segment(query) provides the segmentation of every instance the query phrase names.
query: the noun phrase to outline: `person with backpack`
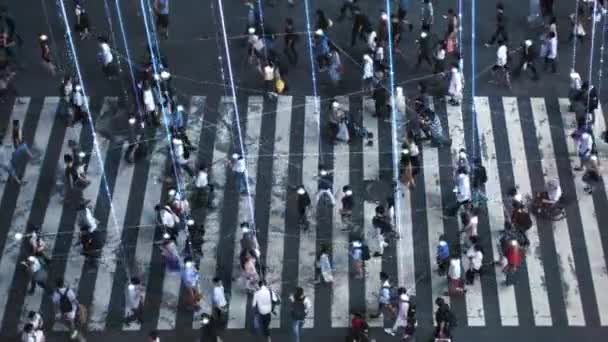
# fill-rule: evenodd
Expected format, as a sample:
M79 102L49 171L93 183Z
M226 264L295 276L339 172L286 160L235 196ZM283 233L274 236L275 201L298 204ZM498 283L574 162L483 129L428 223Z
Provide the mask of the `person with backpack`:
M70 330L70 337L73 339L78 336L78 332L76 322L77 313L79 305L75 292L67 286L65 284L63 278L56 279L56 288L53 293L52 300L54 307L56 321L60 320L67 324Z
M378 310L376 314L370 315L370 318L378 318L385 315L388 311L386 310L390 309L390 306L392 298L392 294L393 288L390 282L389 276L384 272L380 272L380 276L381 286L378 292Z
M304 324L305 319L308 313L311 309L312 305L309 299L304 295L304 291L302 287L297 287L294 293L290 298L291 304L291 311L292 325L294 336L295 342L300 342L300 338Z
M403 339L403 340L408 341L410 338L414 336L416 329L417 325L416 310L416 305L413 296L411 297L410 298L410 303L407 315L407 324L405 328Z
M451 339L451 334L452 328L456 327L457 323L455 315L451 311L449 304L447 304L443 298L439 297L434 301L437 306L435 313L436 328L434 336L437 339Z
M33 294L35 290L37 285L47 291L47 285L46 285L48 274L45 264L37 257L32 255L30 256L24 261L21 264L26 267L28 273L30 277L30 288L27 294Z

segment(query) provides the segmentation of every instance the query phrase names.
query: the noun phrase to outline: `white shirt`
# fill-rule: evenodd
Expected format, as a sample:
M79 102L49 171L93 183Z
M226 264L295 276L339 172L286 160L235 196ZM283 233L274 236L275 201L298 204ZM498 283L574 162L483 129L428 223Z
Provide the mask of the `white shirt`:
M234 162L233 167L233 171L239 173L244 173L246 169L246 167L244 159L238 159Z
M197 175L195 182L195 186L198 188L202 188L207 186L208 184L208 173L204 171L199 171L199 173Z
M212 302L214 307L216 307L221 308L226 306L227 305L227 301L225 295L224 287L221 285L217 286L214 286L212 292Z
M101 50L102 63L106 66L111 63L112 63L113 59L113 56L110 48L108 44L106 43L102 43L100 44Z
M156 108L154 96L151 89L147 89L143 91L143 101L146 107L146 110L150 112L150 111L154 111Z
M75 90L72 94L73 97L72 98L74 105L80 107L84 105L84 98L81 92L82 91L77 91Z
M31 273L35 273L41 270L41 265L38 259L39 258L34 257L34 261L33 262L29 264L29 268L31 272Z
M77 215L78 219L78 224L81 226L85 226L89 227L89 231L90 233L94 232L97 228L97 221L94 217L90 208L86 207L84 210L80 210Z
M264 285L255 292L253 298L252 303L252 307L257 308L258 313L262 315L266 315L272 312L272 298L273 296L270 289Z
M468 249L467 254L467 256L469 259L471 263L472 268L477 271L481 269L482 265L483 257L483 253L480 251L476 251L473 245Z
M560 186L558 185L557 187L548 191L548 197L549 201L556 202L560 199L562 195L562 191Z
M554 36L554 38L550 38L547 42L547 56L549 59L553 59L557 58L557 54L558 44L557 40Z
M470 181L469 176L466 174L460 174L457 176L456 183L456 197L458 202L463 202L469 200L470 200L471 196Z
M506 65L507 63L507 49L506 45L502 45L498 47L497 52L497 60L496 65L501 67Z
M368 38L368 42L367 42L369 50L374 51L376 50L376 45L375 39L377 35L375 31L373 31L369 34Z
M197 286L199 281L199 274L198 270L193 266L195 265L185 265L184 270L182 276L183 281L185 286L193 288Z
M143 301L144 299L144 291L142 286L138 285L134 285L132 289L128 286L127 288L125 302L127 309L131 309L130 310L138 308Z
M446 56L446 52L443 48L439 50L438 50L436 54L436 59L439 60L444 60Z
M364 62L363 71L363 79L368 79L373 77L373 63L368 61L366 61Z
M176 215L165 207L161 209L161 221L164 226L169 228L173 228L177 222L179 220L176 220Z
M574 72L570 74L570 88L574 90L580 90L582 87L582 80L579 73L575 72Z
M579 156L583 155L584 156L588 156L591 152L593 143L593 139L591 135L585 132L580 137L577 141L578 142L578 146L577 147Z
M459 259L451 259L450 262L448 273L448 277L452 279L460 279L462 275L461 263Z
M35 330L42 329L43 321L42 317L40 313L36 312L33 318L28 318L28 323L31 323L33 326Z
M185 153L183 143L181 140L177 139L179 141L176 141L173 145L173 150L176 157L177 162L180 164L185 164L187 163L187 159L185 159L184 154Z
M272 81L274 78L274 69L272 66L268 65L266 67L265 65L263 72L264 80L267 81Z

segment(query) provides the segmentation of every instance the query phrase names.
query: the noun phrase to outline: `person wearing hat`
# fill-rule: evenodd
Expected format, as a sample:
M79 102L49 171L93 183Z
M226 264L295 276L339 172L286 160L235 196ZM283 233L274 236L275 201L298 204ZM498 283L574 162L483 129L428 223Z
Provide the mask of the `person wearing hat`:
M370 315L370 318L378 318L385 315L389 312L390 307L392 298L391 295L391 291L393 287L390 282L388 274L384 272L380 272L380 288L378 292L378 308L375 314Z
M408 325L408 315L410 304L410 299L405 288L398 288L398 301L397 306L395 310L396 312L395 321L392 328L385 328L384 331L391 336L395 336L400 327L405 329Z
M309 209L312 203L309 195L304 186L300 185L296 190L297 194L297 203L298 217L298 221L301 225L308 222L308 217Z
M200 277L199 272L193 261L190 258L186 258L185 261L181 276L182 278L182 283L186 291L186 296L185 300L188 306L194 311L200 310L200 303L201 297L199 288L200 284Z
M39 40L41 51L41 55L43 66L50 72L53 77L56 72L56 67L52 59L52 55L49 44L48 40L48 36L44 34L39 35Z
M335 205L335 198L333 194L333 181L332 172L326 170L323 166L319 166L319 172L318 191L316 197L315 203L317 206L320 200L323 195L327 195L330 200L332 205Z
M458 66L458 63L453 63L450 73L450 77L448 89L448 94L450 97L448 103L453 106L458 106L462 100L463 96L464 82L464 78Z
M140 279L134 275L130 280L125 293L125 317L124 322L128 327L133 321L137 321L141 325L143 321L143 312L145 287L141 283Z
M246 171L246 164L243 156L237 153L232 154L231 166L233 171L235 175L239 193L242 195L247 195L248 191Z
M537 81L539 80L539 76L535 65L535 61L537 57L537 53L534 48L532 40L529 39L524 41L521 48L520 59L518 66L515 69L513 73L516 77L520 75L521 71L529 69L532 73L532 80Z
M194 180L195 191L194 194L193 202L196 207L204 207L208 209L213 209L213 204L211 198L212 187L209 181L209 177L208 168L205 164L200 164L198 172Z
M504 40L500 39L498 42L498 46L496 54L496 61L494 65L491 70L493 79L489 82L494 83L504 82L509 87L511 86L510 82L509 61L509 57L508 48Z
M113 79L116 77L116 73L114 61L114 57L107 38L103 36L98 36L99 50L100 48L99 54L99 58L102 64L102 69L105 76L109 79Z
M544 69L546 72L550 67L552 73L557 73L557 67L556 62L558 55L558 45L557 36L555 32L549 32L545 39L543 47L544 53L542 56L545 60Z
M594 140L592 134L584 130L576 140L575 139L577 150L577 155L579 156L580 166L574 168L575 171L582 171L586 162L590 159L593 151Z
M505 239L502 244L503 251L504 255L504 261L506 261L506 265L504 266L503 271L506 277L505 282L506 285L511 285L515 284L517 275L524 258L525 254L524 250L517 239Z
M227 301L224 287L220 278L216 276L212 281L213 284L211 300L212 310L212 316L219 322L223 324L227 321L228 305L228 301Z
M329 40L325 33L323 29L320 28L315 31L315 53L318 66L320 72L325 71L329 61L330 48L329 47Z
M206 313L202 313L200 322L201 324L201 335L200 342L218 342L218 336L217 329L220 324L218 321L218 319Z
M194 173L190 166L189 167L188 158L186 158L186 148L184 145L184 141L178 137L174 137L172 140L173 153L175 157L175 160L179 167L180 168L186 171L186 172L190 177L194 177Z
M363 248L363 244L360 240L356 240L351 243L351 250L350 254L351 256L352 264L354 271L354 275L356 279L364 279L364 271Z
M35 290L36 286L38 286L45 290L48 290L46 283L48 277L48 273L45 266L37 256L31 255L26 260L21 263L26 268L28 273L30 277L30 286L28 294L33 294Z
M159 125L160 121L158 117L157 101L158 101L156 96L152 89L151 81L145 80L142 85L141 90L142 101L144 105L146 116L148 123L155 125Z
M460 258L457 254L453 254L450 259L449 266L447 274L448 282L448 289L447 293L451 296L462 295L467 291L464 288L464 282L462 278L462 267Z
M316 262L316 266L319 271L315 273L319 274L319 279L314 282L318 284L322 282L326 284L330 284L334 282L333 272L333 268L330 259L330 252L328 247L325 243L320 246L320 251Z
M412 165L410 157L410 152L408 147L402 148L399 166L399 179L401 183L405 186L410 188L414 188L416 186L412 170Z
M597 153L592 153L590 157L584 162L585 171L582 177L583 182L585 183L584 190L587 194L592 194L595 186L601 179L599 165L599 161Z
M348 185L344 185L342 189L342 195L341 202L342 206L340 210L342 225L342 230L345 231L350 230L352 223L352 213L354 206L354 200L352 188Z
M471 190L469 173L465 165L461 165L457 167L455 179L455 185L453 191L456 197L456 203L448 211L449 215L454 215L457 213L461 206L471 203L471 197L472 193Z
M438 275L445 275L449 267L450 257L450 248L446 237L443 233L439 238L436 250L436 264L438 268Z
M164 260L165 265L168 271L175 272L179 271L181 266L181 260L178 248L175 241L169 233L164 233L161 241L157 243L161 251L161 254Z
M434 66L431 55L432 55L432 44L430 35L428 31L424 30L420 34L419 38L416 41L418 49L418 55L417 60L416 67L420 67L423 61L427 62L431 68Z
M370 94L373 90L374 65L372 58L367 54L363 55L363 73L362 77L363 85L363 91L370 92Z

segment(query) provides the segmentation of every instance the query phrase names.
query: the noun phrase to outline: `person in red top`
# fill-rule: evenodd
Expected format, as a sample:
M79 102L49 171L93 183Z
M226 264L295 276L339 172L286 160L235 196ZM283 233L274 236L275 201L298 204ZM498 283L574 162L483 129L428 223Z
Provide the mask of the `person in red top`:
M366 320L365 319L363 315L357 312L354 312L351 321L351 328L350 341L359 341L363 333L367 326Z
M518 272L524 257L524 251L518 241L514 239L510 239L512 240L505 241L503 245L504 254L508 264L504 267L503 271L506 275L506 285L513 285L516 279L515 278Z

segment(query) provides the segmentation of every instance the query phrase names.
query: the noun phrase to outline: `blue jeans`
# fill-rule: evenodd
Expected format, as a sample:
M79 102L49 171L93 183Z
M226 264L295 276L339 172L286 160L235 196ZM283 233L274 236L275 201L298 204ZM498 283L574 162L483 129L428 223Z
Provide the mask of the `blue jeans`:
M236 175L237 181L238 189L240 193L245 193L247 190L247 184L246 177L244 172L235 172L235 177Z
M295 342L300 342L300 338L302 330L304 324L304 320L293 320L292 323L292 328L294 335L295 339Z

